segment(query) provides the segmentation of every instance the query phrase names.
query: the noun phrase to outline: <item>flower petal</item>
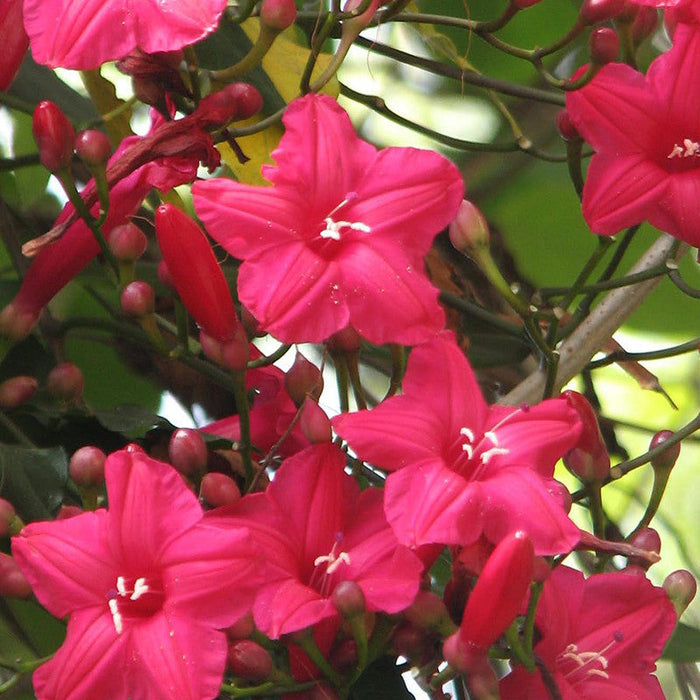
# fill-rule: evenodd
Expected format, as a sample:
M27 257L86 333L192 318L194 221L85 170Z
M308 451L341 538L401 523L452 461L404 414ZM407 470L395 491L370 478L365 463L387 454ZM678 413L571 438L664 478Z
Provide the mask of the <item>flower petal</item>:
M93 606L101 606L107 609L107 594L115 585L119 573L108 545L106 532L107 514L103 509L92 513L87 513L65 520L32 523L26 526L18 536L12 539L12 552L16 561L40 602L55 616L64 617L72 612Z

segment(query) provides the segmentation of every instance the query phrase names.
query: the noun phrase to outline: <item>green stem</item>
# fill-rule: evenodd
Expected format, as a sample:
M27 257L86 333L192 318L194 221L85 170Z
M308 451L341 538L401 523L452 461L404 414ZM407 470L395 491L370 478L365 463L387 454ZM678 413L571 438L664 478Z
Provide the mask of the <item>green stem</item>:
M272 46L279 33L265 25L261 24L258 36L255 43L245 57L235 64L222 70L210 71L210 77L212 81L222 83L230 83L249 73L259 65Z
M238 371L232 373L234 389L234 394L240 423L241 441L240 451L244 469L246 487L251 484L255 476L252 463L251 450L250 423L250 416L249 405L245 380L245 371Z
M349 375L346 357L344 353L340 352L331 354L336 370L336 380L338 392L340 411L344 413L349 412L349 398L348 394L349 388Z
M310 659L319 669L330 682L333 686L338 687L342 685L342 680L339 675L330 665L319 649L313 637L313 635L310 631L295 642L300 646Z
M352 387L354 396L358 409L367 409L367 403L364 391L362 385L359 370L359 356L357 352L345 354L345 361L346 359L348 373Z
M517 622L514 621L505 632L505 637L510 647L518 661L530 672L535 671L535 664L533 655L526 650L521 641L517 627Z
M587 366L586 370L591 370L606 366L618 362L650 360L662 359L672 357L691 352L697 352L700 347L700 337L695 338L682 344L654 351L633 353L621 350L615 351L600 359L590 362ZM655 432L655 430L650 430L650 432Z
M273 364L283 357L288 352L291 347L291 344L283 344L268 356L263 356L247 363L247 368L250 369L268 366Z
M671 468L654 467L654 478L651 495L644 513L640 521L633 531L628 535L627 539L631 540L639 531L648 526L656 514L661 503L671 472Z
M0 425L6 429L17 441L22 446L30 448L36 448L37 446L30 439L4 411L0 411Z
M392 363L392 368L389 388L384 398L384 400L392 396L397 393L401 386L403 376L406 364L406 355L404 346L392 343L390 346L390 351Z

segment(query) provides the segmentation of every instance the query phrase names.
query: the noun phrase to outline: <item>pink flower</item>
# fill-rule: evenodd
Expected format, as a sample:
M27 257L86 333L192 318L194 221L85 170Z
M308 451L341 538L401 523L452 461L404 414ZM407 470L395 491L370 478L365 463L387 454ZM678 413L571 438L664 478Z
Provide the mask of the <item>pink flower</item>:
M664 696L656 678L651 675L676 622L675 612L663 589L653 586L644 576L624 573L608 573L591 576L587 579L578 571L560 565L545 584L536 612L535 625L541 638L534 648L535 653L543 660L557 684L563 700L611 700L663 700ZM550 696L543 684L539 672L530 674L519 665L501 683L501 699L506 700L549 700Z
M122 0L24 0L24 24L30 39L33 56L37 62L53 67L62 67L83 70L96 68L105 62L123 57L137 47L148 53L176 50L195 42L214 30L226 5L226 0Z
M569 551L579 539L578 529L568 518L554 494L553 469L556 460L576 443L581 429L579 416L564 399L550 399L536 406L506 407L486 405L472 370L450 332L444 332L431 341L416 348L411 352L403 386L404 394L385 401L375 409L334 417L333 427L363 459L392 472L386 483L385 512L401 543L414 547L432 543L470 545L483 534L494 543L515 530L524 530L531 537L538 555Z
M678 25L672 49L655 60L645 76L622 64L606 65L586 87L567 94L567 109L572 121L582 136L596 150L589 167L583 195L583 215L593 231L600 234L611 235L626 227L647 220L654 226L697 247L700 243L700 223L695 206L700 188L700 87L697 80L697 67L700 62L700 34L694 26Z
M4 0L0 4L0 34L3 38L3 54L0 60L0 91L7 90L17 73L25 57L29 44L29 40L25 32L22 22L22 0Z
M363 591L367 610L397 613L410 605L417 594L423 564L407 549L399 545L383 514L381 489L368 488L361 492L355 480L344 472L345 457L335 444L325 443L312 446L285 461L265 493L248 495L233 507L221 510L221 516L212 521L222 525L243 523L250 526L253 537L267 561L267 580L261 587L254 606L255 621L260 630L273 638L305 628L330 618L339 619L339 614L330 598L340 581L355 581Z
M239 299L271 334L287 342L321 341L350 325L371 342L415 344L435 333L444 324L444 315L437 302L438 290L431 285L424 274L424 258L436 233L453 219L463 195L463 183L455 166L437 153L409 148L389 148L379 151L357 137L346 114L331 97L310 94L290 104L283 119L287 130L274 154L277 166L264 166L263 173L275 186L258 188L219 178L193 185L196 211L212 236L230 253L243 261L238 277Z
M33 680L38 699L116 698L139 700L162 698L205 699L217 696L224 669L227 645L225 635L218 630L234 623L250 609L258 580L257 561L246 529L240 528L217 529L205 520L199 502L172 467L149 458L141 449L133 447L109 455L105 466L109 509L86 513L67 520L31 523L12 542L13 555L41 603L56 617L69 616L67 638L54 657L35 672Z

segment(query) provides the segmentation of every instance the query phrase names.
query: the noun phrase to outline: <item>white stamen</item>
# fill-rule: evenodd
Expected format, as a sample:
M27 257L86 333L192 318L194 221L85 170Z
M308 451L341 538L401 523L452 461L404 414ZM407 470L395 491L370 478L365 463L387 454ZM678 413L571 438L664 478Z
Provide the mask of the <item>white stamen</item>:
M314 566L317 566L328 561L328 565L325 572L330 575L336 571L343 562L348 565L351 563L349 554L345 552L341 552L336 558L332 551L329 555L324 555L317 557L314 561Z
M700 156L700 143L687 138L683 140L682 146L675 142L671 151L667 157L668 159Z
M475 437L473 431L468 428L464 427L462 427L459 432L463 436L467 437L470 442L473 442Z
M122 596L127 596L129 592L126 588L125 583L125 577L119 576L116 583L118 593Z
M365 233L369 233L371 229L369 226L361 222L355 222L341 221L335 222L331 217L327 217L323 220L327 227L319 233L321 237L338 241L341 235L340 229L347 228Z
M113 623L117 634L121 634L123 630L122 616L119 612L118 607L118 603L115 597L108 601L109 608L113 619Z
M498 446L499 444L497 434L493 431L488 431L483 434L485 438L490 440L494 446Z
M498 455L504 455L509 454L509 449L494 447L484 452L480 455L480 459L485 466L489 461L494 457Z
M604 653L614 645L618 640L614 639L599 652L589 651L579 652L576 644L569 644L558 658L565 660L572 660L578 667L565 674L565 678L588 666L593 663L598 663L601 668L585 668L585 674L597 676L605 679L609 679L609 674L604 670L608 668L609 663Z
M130 597L130 600L136 600L139 598L145 593L149 591L149 587L146 583L144 577L136 579L134 586L134 589Z
M467 458L470 459L473 457L473 446L469 444L464 443L463 445L462 443L462 450L467 453Z

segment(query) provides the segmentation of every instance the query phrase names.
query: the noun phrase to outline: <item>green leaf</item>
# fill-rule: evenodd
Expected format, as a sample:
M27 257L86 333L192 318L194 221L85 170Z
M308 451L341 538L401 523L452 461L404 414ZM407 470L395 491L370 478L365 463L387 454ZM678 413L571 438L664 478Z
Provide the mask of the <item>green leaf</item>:
M65 623L55 618L36 602L32 601L12 599L7 599L5 602L12 614L16 622L40 657L47 656L55 652L65 639L66 633L66 627Z
M171 431L175 430L175 425L140 405L124 404L111 409L103 409L95 411L95 418L107 429L121 434L130 439L143 438L151 430L158 428L163 428Z
M59 507L63 501L68 474L68 462L66 454L62 448L58 447L46 449L28 448L6 445L0 445L0 493L13 504L25 521L43 520L50 519L52 515Z
M700 629L695 628L680 622L676 626L675 630L665 647L662 656L663 659L672 661L678 663L690 663L700 661Z
M369 666L354 685L350 694L350 700L414 700L414 696L408 691L394 658L387 656L382 656Z

